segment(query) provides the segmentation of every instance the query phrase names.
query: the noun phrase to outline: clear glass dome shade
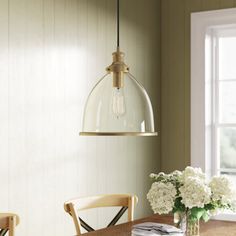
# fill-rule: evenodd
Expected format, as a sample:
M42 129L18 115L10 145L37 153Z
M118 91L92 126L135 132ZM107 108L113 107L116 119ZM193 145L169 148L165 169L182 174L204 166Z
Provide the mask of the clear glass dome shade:
M113 86L113 73L108 73L97 83L91 92L87 100L86 105L84 110L83 125L82 131L79 135L120 135L149 136L157 135L154 129L153 111L150 99L146 91L130 73L124 73L123 85L119 88Z

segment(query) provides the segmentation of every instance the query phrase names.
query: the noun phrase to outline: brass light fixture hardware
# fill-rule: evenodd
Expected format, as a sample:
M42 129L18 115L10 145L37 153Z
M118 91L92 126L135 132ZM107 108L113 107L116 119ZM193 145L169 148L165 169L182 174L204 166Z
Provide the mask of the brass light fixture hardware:
M82 136L156 136L157 134L154 129L154 120L151 102L147 93L143 86L130 74L129 67L125 64L124 59L125 54L120 51L119 24L119 6L120 0L117 0L117 44L116 51L112 53L113 60L112 64L105 69L107 73L95 86L92 90L87 100L84 112L83 123L83 131L79 133Z
M125 55L122 51L121 53L118 46L116 53L115 51L113 54L113 63L106 69L108 73L113 73L113 87L120 88L122 88L124 85L124 73L128 73L129 72L129 68L124 62L124 55Z

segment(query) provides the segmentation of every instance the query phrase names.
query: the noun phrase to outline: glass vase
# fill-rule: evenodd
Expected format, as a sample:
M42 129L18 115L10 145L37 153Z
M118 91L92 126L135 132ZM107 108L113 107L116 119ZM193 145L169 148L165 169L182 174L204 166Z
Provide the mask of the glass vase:
M185 212L177 212L175 213L174 214L174 220L175 226L179 228L184 232L185 236L200 236L200 227L199 220L195 221L194 222L190 220L187 213Z

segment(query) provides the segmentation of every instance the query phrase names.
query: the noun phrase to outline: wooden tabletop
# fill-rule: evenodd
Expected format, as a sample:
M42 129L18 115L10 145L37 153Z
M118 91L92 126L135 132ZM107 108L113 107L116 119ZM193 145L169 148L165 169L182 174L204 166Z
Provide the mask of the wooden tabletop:
M108 228L98 230L88 233L82 235L87 236L130 236L132 235L131 231L132 227L132 225L143 222L157 222L169 224L173 224L173 217L169 216L164 216L154 215L149 217L123 224L122 224ZM221 221L212 220L206 223L201 222L200 229L200 236L236 236L236 222L233 222Z

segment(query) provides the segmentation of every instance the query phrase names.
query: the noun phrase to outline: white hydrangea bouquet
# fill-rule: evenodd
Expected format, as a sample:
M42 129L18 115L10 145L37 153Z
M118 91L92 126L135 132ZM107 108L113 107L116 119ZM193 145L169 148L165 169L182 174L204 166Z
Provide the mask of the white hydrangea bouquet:
M151 174L150 177L154 181L147 195L149 201L154 213L163 214L174 213L174 215L178 216L178 226L187 231L187 235L199 235L199 220L208 221L211 216L225 209L236 211L236 192L230 180L225 176L215 176L208 182L205 175L200 168L186 167L184 171L175 171L169 174L166 174L162 172L158 174Z

